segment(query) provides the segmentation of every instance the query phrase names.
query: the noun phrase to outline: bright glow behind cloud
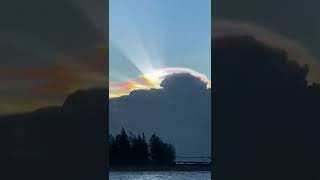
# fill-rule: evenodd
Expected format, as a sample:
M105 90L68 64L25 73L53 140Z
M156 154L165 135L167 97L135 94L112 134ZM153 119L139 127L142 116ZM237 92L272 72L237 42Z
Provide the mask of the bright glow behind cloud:
M172 1L149 1L147 0L141 1L138 6L135 2L128 0L126 1L110 0L109 37L109 56L110 60L109 75L109 97L117 97L129 94L132 90L143 89L161 88L160 84L164 78L168 75L176 73L188 73L193 75L210 84L210 82L206 76L190 69L196 69L209 76L210 72L200 64L210 64L210 56L206 56L210 50L210 39L211 35L210 28L210 18L206 19L207 14L205 13L195 17L188 13L182 14L188 12L185 8L189 8L194 10L196 3L191 3L184 8L179 4ZM200 23L196 25L189 23L192 21ZM203 61L200 63L193 63L196 62ZM188 22L184 21L188 18ZM200 9L203 10L203 5Z
M194 76L199 78L203 81L207 83L207 87L210 88L211 86L211 81L204 75L200 73L190 69L186 68L179 68L176 67L172 68L164 68L160 69L141 75L134 79L130 79L126 81L118 83L112 82L110 82L110 92L109 96L110 98L117 97L125 95L128 95L131 91L141 89L148 90L153 88L160 89L161 87L160 85L163 80L169 75L183 73L188 73Z

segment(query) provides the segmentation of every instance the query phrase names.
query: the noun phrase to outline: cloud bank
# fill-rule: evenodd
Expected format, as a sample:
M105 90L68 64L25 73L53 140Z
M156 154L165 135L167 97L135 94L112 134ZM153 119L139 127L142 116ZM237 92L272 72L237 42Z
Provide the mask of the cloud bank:
M187 73L180 73L167 76L161 83L161 89L141 90L132 91L129 95L109 99L109 126L110 133L117 133L123 127L130 131L137 133L143 132L149 135L152 133L157 133L166 140L176 146L178 156L211 156L211 90L207 88L207 84L199 78Z
M4 170L0 175L2 179L30 179L41 180L46 179L50 180L59 179L63 180L78 179L104 179L105 169L104 165L105 161L106 150L105 143L106 131L108 127L107 120L108 111L107 106L106 89L102 88L101 89L81 90L75 92L67 97L62 106L45 107L29 113L23 113L5 116L0 116L0 140L2 147L0 150L0 167Z
M261 179L311 179L318 177L320 144L318 140L319 134L319 116L320 88L319 84L309 85L307 77L309 69L290 59L289 54L285 49L281 49L268 45L252 36L226 36L213 39L213 52L214 68L213 85L214 97L213 104L214 108L212 113L214 125L213 133L216 138L214 146L217 159L217 167L221 168L216 176L227 180L238 179L246 179L250 180Z

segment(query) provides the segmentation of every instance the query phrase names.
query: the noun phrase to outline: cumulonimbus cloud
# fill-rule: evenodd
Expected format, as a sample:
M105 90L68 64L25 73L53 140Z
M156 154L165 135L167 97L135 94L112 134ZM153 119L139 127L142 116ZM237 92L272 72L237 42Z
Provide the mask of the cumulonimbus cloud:
M210 155L211 151L211 90L207 87L207 83L200 78L189 73L181 73L177 74L172 74L165 77L161 84L162 89L140 90L134 90L128 95L109 99L109 132L116 133L123 127L132 132L143 132L148 135L154 132L162 136L167 141L174 144L177 149L177 154L181 156L206 156Z

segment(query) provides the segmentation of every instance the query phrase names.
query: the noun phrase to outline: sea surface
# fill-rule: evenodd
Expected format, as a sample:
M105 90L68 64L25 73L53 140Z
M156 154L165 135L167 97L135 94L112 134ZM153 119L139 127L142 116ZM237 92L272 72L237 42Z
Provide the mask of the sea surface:
M115 171L109 173L109 179L112 180L210 180L211 178L211 172L207 171L196 172L194 171L189 172L185 171L167 171L169 172L163 171L156 171L136 172L115 172Z

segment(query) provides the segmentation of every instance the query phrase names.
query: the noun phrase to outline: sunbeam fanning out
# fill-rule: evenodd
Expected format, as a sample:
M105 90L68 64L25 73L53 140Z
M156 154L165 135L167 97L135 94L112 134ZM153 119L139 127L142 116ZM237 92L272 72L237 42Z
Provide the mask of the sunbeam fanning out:
M129 94L132 90L143 89L161 88L160 84L165 77L171 74L178 73L188 73L199 78L210 86L210 81L207 77L211 75L210 63L211 23L209 11L203 11L204 6L198 7L192 1L184 2L189 5L184 9L180 8L181 4L174 1L166 1L166 2L142 0L140 5L132 1L124 1L110 0L110 6L109 33L109 57L110 61L109 76L109 97L117 97ZM197 8L201 8L199 18L195 18L192 14L186 14L181 12L190 12ZM172 18L172 22L167 20Z
M144 74L152 72L164 66L160 56L162 50L165 46L161 42L165 39L163 35L163 31L161 27L154 28L157 21L155 17L151 18L132 18L132 15L123 15L126 14L134 14L137 12L133 12L128 8L129 4L124 4L120 2L112 2L112 4L116 4L122 8L122 11L110 12L111 13L117 14L117 18L110 18L110 44L111 48L116 49L120 55L130 63L135 69L139 71L139 74ZM150 25L148 29L142 29L140 25L142 20L145 22L153 23L152 28ZM117 23L121 20L121 24ZM113 51L110 56L113 56Z
M156 68L153 64L152 65L151 58L147 51L143 46L142 43L137 43L140 41L137 39L135 39L135 44L127 45L121 43L121 40L115 40L115 41L117 45L115 45L119 47L119 51L121 51L122 55L128 60L129 60L131 64L135 66L135 67L140 73L144 74L149 72L153 72Z
M154 88L156 89L160 89L161 87L160 85L163 80L168 76L174 74L184 73L188 73L198 78L207 84L207 87L210 88L211 86L211 81L204 75L200 73L190 69L186 68L161 68L163 69L158 69L152 72L144 74L139 76L134 79L130 79L123 82L111 82L109 83L110 91L109 98L120 97L118 96L128 95L131 91L136 90L142 89L147 90Z
M141 89L145 89L160 88L160 84L165 76L175 73L189 73L200 78L205 82L209 82L208 78L211 74L211 56L210 51L211 38L210 3L207 1L208 8L205 12L203 8L207 6L202 5L198 7L194 2L188 1L184 3L189 4L181 10L181 4L175 1L158 1L140 0L142 2L110 0L109 25L109 75L110 97L117 97L129 94L132 90ZM199 13L196 19L192 14L187 14L183 12L191 12L198 8Z

